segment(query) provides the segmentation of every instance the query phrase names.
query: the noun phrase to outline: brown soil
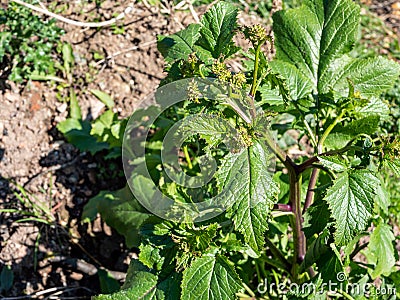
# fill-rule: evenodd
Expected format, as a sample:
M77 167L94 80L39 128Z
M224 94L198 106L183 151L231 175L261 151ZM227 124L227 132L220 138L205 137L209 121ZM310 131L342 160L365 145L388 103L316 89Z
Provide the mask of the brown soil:
M68 104L61 100L67 96L67 91L59 91L54 83L32 82L23 86L6 82L7 87L0 96L0 209L6 208L25 209L14 193L20 194L17 184L23 187L31 201L46 208L49 215L41 212L34 215L49 224L31 221L16 223L24 217L19 213L1 213L0 218L0 271L4 265L10 266L14 275L14 284L6 297L29 295L40 299L69 297L85 299L100 292L97 268L105 268L122 282L131 258L136 256L137 249L126 249L124 239L98 218L93 224L80 224L83 206L101 190L115 190L125 186L120 160L104 161L101 154L93 156L79 151L66 142L55 126L68 116ZM163 76L163 60L154 43L157 35L174 33L195 20L189 11L175 11L170 7L155 7L137 3L132 12L114 27L98 29L84 29L59 22L58 24L66 33L62 40L72 45L75 61L73 72L73 86L83 113L83 118L94 119L104 110L104 105L91 94L89 90L96 89L109 93L115 101L115 110L122 117L129 116L147 96L155 90ZM60 9L59 14L68 18L81 21L107 20L123 11L132 1L103 1L100 8L93 3L75 4L77 2L47 1L48 8L52 3L52 10ZM239 17L240 23L252 24L260 21L257 16L244 14ZM201 15L207 7L200 7L195 9ZM115 32L123 27L123 32Z

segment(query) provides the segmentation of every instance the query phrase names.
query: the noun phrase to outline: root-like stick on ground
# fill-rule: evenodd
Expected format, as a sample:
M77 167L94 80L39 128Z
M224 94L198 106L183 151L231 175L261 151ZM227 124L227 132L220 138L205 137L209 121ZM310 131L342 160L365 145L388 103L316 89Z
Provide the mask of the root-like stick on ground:
M58 20L75 26L84 27L93 27L93 28L110 26L114 24L119 20L123 19L126 15L132 12L134 2L129 5L125 8L124 12L121 13L116 17L106 21L100 22L82 22L74 20L69 19L49 11L49 10L42 5L39 7L25 2L20 0L11 0L14 2L30 9L36 11L54 18Z

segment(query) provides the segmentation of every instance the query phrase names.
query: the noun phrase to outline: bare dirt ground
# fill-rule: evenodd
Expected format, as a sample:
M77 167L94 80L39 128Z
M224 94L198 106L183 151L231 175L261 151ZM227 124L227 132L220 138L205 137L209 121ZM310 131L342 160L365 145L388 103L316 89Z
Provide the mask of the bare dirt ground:
M123 187L125 183L120 161L104 161L101 155L92 156L78 151L64 140L55 126L68 116L68 105L56 97L57 92L61 98L66 95L56 89L56 85L44 82L32 82L24 86L6 82L7 87L0 95L0 208L25 209L14 193L21 195L18 184L28 193L24 199L31 208L30 202L47 208L34 215L46 223L36 221L15 222L23 218L21 213L1 213L0 218L0 269L6 265L11 267L14 277L14 286L5 296L10 297L27 295L40 299L61 299L65 297L84 299L101 292L97 272L100 267L111 271L115 278L122 280L132 257L138 250L125 248L123 238L99 219L89 225L82 225L80 221L83 206L101 190L113 190ZM67 32L62 39L72 45L75 61L73 73L75 90L85 118L96 118L105 106L90 93L90 89L98 89L111 95L115 102L115 109L121 117L129 116L142 101L157 88L159 82L163 77L163 60L156 48L156 35L174 33L195 20L189 11L176 11L170 7L154 7L139 3L134 5L133 11L114 27L98 29L85 29L60 22L57 24ZM79 21L107 20L123 11L131 1L103 1L100 7L85 1L80 2L42 1L65 17ZM255 16L242 15L239 20L243 23L253 23L260 20ZM195 9L200 15L207 7L201 7ZM3 8L8 4L2 1Z
M33 82L24 87L11 84L0 96L0 201L3 207L22 208L15 196L16 186L12 182L22 185L32 201L46 206L53 217L39 214L43 219L51 222L51 226L37 222L16 223L22 216L4 213L0 217L0 265L10 265L14 275L14 286L7 296L20 296L28 294L41 298L86 297L100 292L97 268L101 266L114 272L115 277L121 279L134 252L125 248L124 239L99 220L89 227L80 224L81 211L87 200L103 189L119 189L125 184L119 161L104 161L101 156L94 157L88 154L80 153L65 141L55 128L56 124L67 117L68 111L66 103L57 100L54 85L43 82ZM175 32L194 19L186 12L161 13L159 8L136 4L133 10L116 28L124 28L124 33L116 34L114 27L88 30L62 23L58 23L66 32L63 40L71 44L75 55L74 87L85 117L93 118L101 112L103 104L90 94L89 89L99 89L111 95L115 101L117 110L122 117L128 116L143 98L154 90L163 76L163 61L154 44L157 35ZM105 1L99 8L94 4L58 3L57 7L63 8L60 14L71 19L89 21L98 18L106 20L123 11L130 1ZM108 58L102 61L94 59L95 53L101 57ZM110 171L110 164L115 166L115 171Z

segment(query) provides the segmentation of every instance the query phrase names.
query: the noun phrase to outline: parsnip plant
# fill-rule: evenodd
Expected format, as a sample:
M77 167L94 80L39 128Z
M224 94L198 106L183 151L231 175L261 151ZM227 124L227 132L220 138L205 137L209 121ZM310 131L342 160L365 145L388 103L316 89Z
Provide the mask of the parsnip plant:
M360 18L360 7L351 0L305 0L301 7L278 12L273 15L275 59L267 60L272 39L260 24L241 28L237 23L237 9L231 4L218 2L202 18L200 24L193 24L173 35L159 37L158 48L167 62L167 76L160 89L174 84L188 92L186 99L162 111L155 120L145 118L157 109L153 106L135 113L136 123L128 123L127 130L141 131L151 122L149 134L144 141L146 152L141 157L135 149L123 149L131 154L126 162L128 182L134 195L126 188L117 192L105 192L89 201L83 216L90 221L99 211L107 222L126 237L127 245L140 248L139 260L132 260L125 283L118 294L102 295L98 299L234 299L238 298L289 299L305 298L310 299L342 298L351 299L395 299L399 294L400 275L395 266L398 256L395 250L392 217L388 212L391 205L391 191L386 188L400 176L400 143L398 133L380 129L383 124L391 121L391 112L382 94L390 89L400 74L400 67L396 62L383 58L360 59L352 56L352 47L356 41ZM162 159L164 138L175 125L185 137L181 144L179 162L184 174L194 177L201 173L204 156L215 160L214 177L201 187L188 188L168 176L170 166ZM184 213L182 219L171 216L186 204L211 201L217 197L224 200L224 209L217 215L200 219ZM154 199L156 188L173 201L169 204L156 211L144 199ZM234 73L229 68L230 57L244 57L242 72ZM205 92L217 88L215 82L227 87L221 95L212 100ZM248 40L251 47L247 52L235 46L234 35ZM142 144L128 143L134 134L125 134L126 146ZM150 177L142 176L144 167L149 171ZM172 208L167 214L160 218L160 212ZM271 170L274 156L276 160L275 171ZM178 97L178 91L169 95Z

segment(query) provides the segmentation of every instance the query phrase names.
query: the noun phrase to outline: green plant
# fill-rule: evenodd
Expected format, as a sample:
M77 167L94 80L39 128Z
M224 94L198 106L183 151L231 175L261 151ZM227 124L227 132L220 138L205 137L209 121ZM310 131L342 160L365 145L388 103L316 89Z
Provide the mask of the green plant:
M28 192L21 186L16 184L18 192L14 192L14 195L20 204L24 208L8 208L0 209L0 213L14 213L22 217L15 223L26 222L36 222L43 223L47 225L53 225L55 221L55 217L51 211L51 194L50 199L49 206L46 205L36 197ZM44 193L46 191L41 191Z
M119 293L101 296L97 299L220 299L250 298L271 299L316 299L335 298L358 299L392 299L396 297L394 288L399 287L399 272L395 269L396 255L389 211L391 190L386 189L400 176L400 142L397 135L381 129L380 124L391 119L390 108L381 95L392 87L400 72L399 64L381 57L365 59L350 57L350 52L356 40L360 18L360 7L350 0L308 0L300 7L278 12L273 15L276 58L269 62L264 54L266 41L271 40L263 26L237 27L237 8L225 2L216 3L202 18L200 24L193 24L173 35L159 37L158 48L167 62L167 76L161 84L167 87L172 85L175 97L180 88L187 92L185 100L163 110L155 120L149 118L160 108L150 107L133 115L134 122L127 125L128 130L139 131L149 126L149 134L144 141L146 152L141 154L136 146L140 141L125 133L129 185L135 193L133 197L127 187L117 192L104 192L89 201L83 214L85 221L93 220L99 212L107 222L125 236L128 246L140 247L139 260L132 260L124 285ZM185 175L196 176L200 174L205 157L212 157L216 164L216 176L201 188L189 188L170 179L168 171L175 166L162 159L165 137L175 125L184 138L178 160ZM217 197L224 200L226 210L217 216L197 222L183 206L212 201ZM246 72L233 74L227 65L228 59L240 50L232 40L236 32L241 32L253 47L244 55ZM163 207L164 197L154 197L156 189L173 201ZM272 154L277 158L275 174L270 171ZM152 200L162 208L156 213L150 209ZM288 155L296 148L303 149L301 156ZM211 89L218 94L214 99L207 95ZM379 288L372 284L378 277L381 281ZM144 177L143 169L148 169L150 177ZM159 217L161 211L165 212L166 221ZM182 211L182 220L176 217Z
M0 61L6 57L10 60L12 67L9 79L16 82L22 82L23 80L41 78L47 75L55 75L54 60L52 56L53 51L60 41L60 37L63 33L63 30L57 27L54 19L47 21L43 21L40 17L33 14L31 10L27 8L14 3L10 2L7 9L0 9L0 25L3 29L0 33ZM36 1L29 1L34 4Z
M111 97L103 92L96 90L91 91L97 98L105 104L108 109L95 120L91 121L87 120L82 120L82 113L75 93L73 88L70 88L70 111L69 118L57 125L57 129L66 137L67 141L75 146L81 151L89 151L92 155L103 150L107 150L106 159L111 158L115 158L121 156L122 139L127 120L118 119L118 115L112 111L114 104L114 102Z

